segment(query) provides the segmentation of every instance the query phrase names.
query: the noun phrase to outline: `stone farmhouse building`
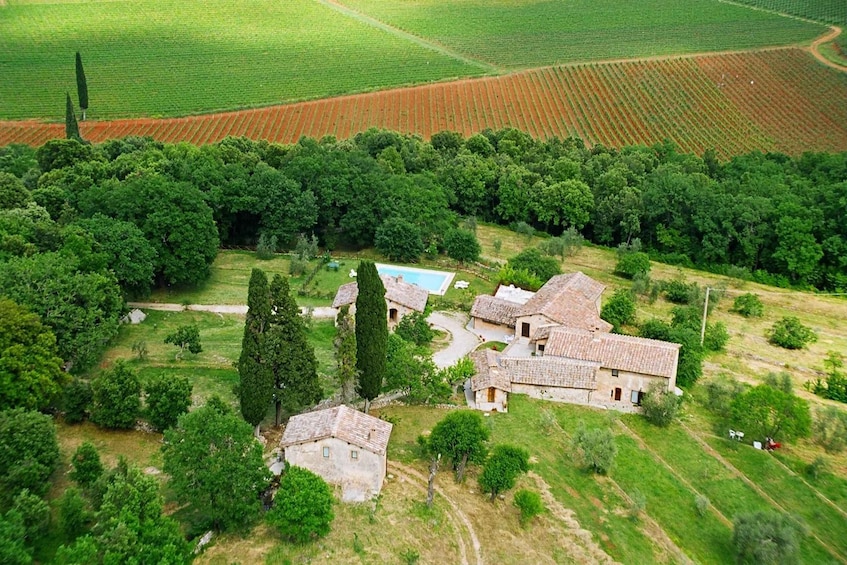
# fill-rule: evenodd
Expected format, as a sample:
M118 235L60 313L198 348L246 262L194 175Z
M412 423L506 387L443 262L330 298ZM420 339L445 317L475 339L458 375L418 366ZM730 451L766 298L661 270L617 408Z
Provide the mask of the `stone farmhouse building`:
M387 447L393 425L387 422L343 405L337 407L296 415L289 420L280 442L285 461L290 464L308 469L320 476L329 483L341 487L343 500L347 502L361 502L377 496L380 492L387 469Z
M471 312L471 326L478 332L505 331L510 344L500 353L489 349L472 354L476 372L471 382L476 408L483 410L507 411L509 393L526 394L536 398L633 411L640 405L643 394L653 382L659 382L665 390L674 391L680 344L609 333L612 326L599 318L600 298L605 286L579 272L553 277L536 293L521 303L508 300L515 294L510 291L503 295L477 297Z
M412 312L424 312L429 295L428 291L420 287L403 281L402 276L381 275L380 277L386 290L385 297L386 301L389 327L393 327L406 315ZM355 304L358 294L358 287L356 281L340 286L331 306L336 309L349 304L351 316L355 314Z

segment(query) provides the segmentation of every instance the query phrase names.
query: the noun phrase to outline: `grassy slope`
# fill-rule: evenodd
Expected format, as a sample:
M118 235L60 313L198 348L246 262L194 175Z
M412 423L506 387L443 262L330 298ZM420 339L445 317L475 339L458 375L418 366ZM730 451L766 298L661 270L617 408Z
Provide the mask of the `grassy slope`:
M88 81L90 102L89 119L107 119L131 116L173 116L323 97L386 87L480 74L479 69L369 26L310 0L185 2L178 0L128 0L124 1L41 4L12 2L0 12L0 51L3 55L0 89L0 119L43 118L64 119L64 92L75 94L74 52L81 51Z
M475 0L458 0L447 5L439 0L341 0L344 4L403 29L490 63L510 68L518 68L614 58L626 58L779 45L808 41L825 30L820 26L710 0L642 0L623 2L612 0L579 0L567 2L529 0L482 2Z
M841 0L734 0L739 3L814 20L843 26L847 24L847 4Z

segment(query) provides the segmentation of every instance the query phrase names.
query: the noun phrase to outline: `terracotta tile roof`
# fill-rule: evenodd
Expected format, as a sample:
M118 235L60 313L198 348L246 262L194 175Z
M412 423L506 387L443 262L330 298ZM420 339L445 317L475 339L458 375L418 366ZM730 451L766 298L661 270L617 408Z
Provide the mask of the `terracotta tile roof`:
M405 282L400 278L387 275L381 275L381 279L386 290L386 299L390 301L420 312L424 311L428 298L428 291L415 285ZM350 282L339 287L332 305L334 308L355 303L358 293L358 287L356 282Z
M507 372L513 384L525 384L542 386L587 389L592 390L596 388L596 373L600 367L600 363L588 361L549 357L545 355L541 357L501 358L501 365Z
M488 295L480 295L476 297L469 316L489 322L500 324L514 328L516 315L521 306L520 304L492 296Z
M380 455L385 455L392 427L390 423L342 405L337 407L302 414L292 417L289 421L280 442L282 448L298 444L329 438L336 438Z
M612 329L612 325L600 318L597 306L597 301L606 287L580 272L554 276L525 304L518 310L517 317L528 316L536 314L544 315L552 321L570 327L574 327L590 330L595 329L606 332Z
M551 324L538 327L532 336L529 342L535 342L540 340L547 339L551 330L561 326Z
M676 374L680 344L629 336L598 332L591 332L574 328L557 328L551 330L544 352L544 358L559 357L598 362L605 368L615 369L649 375L673 378Z
M507 375L500 369L498 361L500 354L492 349L485 349L474 352L470 356L474 363L476 373L471 380L471 390L476 391L492 387L509 392L511 391L511 383Z

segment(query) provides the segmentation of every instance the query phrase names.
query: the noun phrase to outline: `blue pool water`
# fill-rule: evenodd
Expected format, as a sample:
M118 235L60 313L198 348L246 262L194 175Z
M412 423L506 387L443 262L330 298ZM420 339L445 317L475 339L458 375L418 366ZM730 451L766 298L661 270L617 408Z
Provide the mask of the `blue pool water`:
M416 285L427 290L431 294L443 295L449 287L450 283L454 277L454 273L397 266L393 265L378 264L376 265L379 275L402 276L404 282Z

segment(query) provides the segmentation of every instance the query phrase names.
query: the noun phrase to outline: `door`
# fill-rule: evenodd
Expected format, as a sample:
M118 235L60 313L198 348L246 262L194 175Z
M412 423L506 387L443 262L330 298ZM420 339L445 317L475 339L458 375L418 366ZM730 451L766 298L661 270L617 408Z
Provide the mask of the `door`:
M530 336L530 324L525 322L523 322L521 326L521 336L529 338Z
M493 387L489 387L488 390L488 402L491 403L495 402L495 388Z
M615 401L619 401L621 400L622 390L621 388L615 388L614 393L614 399Z

